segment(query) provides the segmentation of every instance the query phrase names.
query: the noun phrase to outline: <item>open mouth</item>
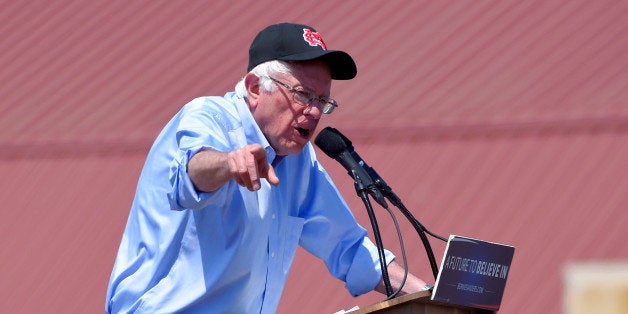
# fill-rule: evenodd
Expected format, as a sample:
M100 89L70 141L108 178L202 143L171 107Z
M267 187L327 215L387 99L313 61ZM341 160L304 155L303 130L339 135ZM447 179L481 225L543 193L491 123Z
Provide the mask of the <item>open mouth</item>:
M296 128L299 134L303 137L308 137L308 136L310 132L309 130L304 128L298 127Z

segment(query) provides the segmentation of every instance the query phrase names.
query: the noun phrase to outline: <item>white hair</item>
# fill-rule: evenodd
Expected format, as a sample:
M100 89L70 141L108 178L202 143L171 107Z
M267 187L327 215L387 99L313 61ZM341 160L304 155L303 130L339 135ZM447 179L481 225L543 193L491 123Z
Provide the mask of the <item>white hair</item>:
M294 73L294 68L291 63L283 61L275 60L271 60L258 65L249 72L255 75L260 78L259 84L261 88L265 91L270 92L274 91L278 88L275 83L274 85L272 80L268 79L268 76L281 73L284 74L290 74ZM246 99L248 94L245 84L245 75L235 86L235 94Z

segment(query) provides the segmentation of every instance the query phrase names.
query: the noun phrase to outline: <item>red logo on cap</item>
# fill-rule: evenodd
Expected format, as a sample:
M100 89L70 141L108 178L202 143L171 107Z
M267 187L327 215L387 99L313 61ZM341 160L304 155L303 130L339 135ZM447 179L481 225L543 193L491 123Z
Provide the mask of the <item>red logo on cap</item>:
M326 46L323 40L321 35L317 32L313 32L311 29L305 28L304 27L303 39L311 46L321 46L323 50L326 50Z

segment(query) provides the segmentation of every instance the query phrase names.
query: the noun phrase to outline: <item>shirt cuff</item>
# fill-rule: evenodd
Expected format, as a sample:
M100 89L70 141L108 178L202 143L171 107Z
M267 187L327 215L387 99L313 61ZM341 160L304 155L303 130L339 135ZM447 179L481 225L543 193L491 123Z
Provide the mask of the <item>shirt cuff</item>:
M373 290L382 279L381 266L380 267L379 254L377 248L369 239L365 237L359 250L357 250L354 260L347 274L345 282L347 290L355 297ZM387 250L384 250L386 265L390 264L395 258L394 254Z
M167 194L171 209L177 210L194 209L204 208L214 201L220 203L221 194L224 198L225 193L218 193L222 188L213 192L201 192L196 189L187 172L187 165L190 158L199 151L206 148L200 146L200 148L181 151L178 151L177 156L172 162L169 178L172 190Z

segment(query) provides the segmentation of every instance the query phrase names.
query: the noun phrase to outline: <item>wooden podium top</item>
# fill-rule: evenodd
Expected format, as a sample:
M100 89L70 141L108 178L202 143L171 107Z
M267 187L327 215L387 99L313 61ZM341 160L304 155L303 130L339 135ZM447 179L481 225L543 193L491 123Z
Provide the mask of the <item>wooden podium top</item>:
M406 303L421 299L425 299L425 301L429 301L431 295L431 291L421 291L415 293L402 296L387 301L383 301L355 311L349 313L354 314L379 313L383 313L386 312L381 310L383 310Z
M426 314L469 314L492 313L495 312L459 306L456 305L434 302L430 300L431 295L431 291L421 291L415 293L402 296L387 301L383 301L348 313L355 314L380 313L403 314L419 313Z

